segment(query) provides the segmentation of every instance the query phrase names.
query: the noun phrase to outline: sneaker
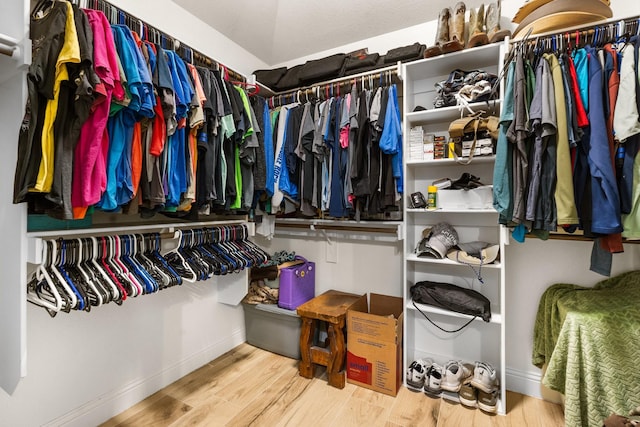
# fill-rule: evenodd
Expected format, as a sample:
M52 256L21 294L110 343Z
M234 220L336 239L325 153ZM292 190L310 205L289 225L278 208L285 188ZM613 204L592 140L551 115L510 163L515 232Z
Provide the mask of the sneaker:
M473 373L472 369L461 362L451 360L444 366L444 372L441 384L441 388L444 390L454 392L458 392L463 383L471 377Z
M473 408L477 408L478 393L477 389L470 384L470 382L465 382L460 388L459 393L458 391L459 396L459 400L461 404L467 407Z
M477 407L483 411L490 413L497 413L497 397L498 391L497 389L489 393L485 392L481 390L478 390L477 403Z
M486 393L491 393L497 389L498 383L497 374L494 368L490 364L483 362L476 362L474 373L473 377L471 381L471 385L482 391Z
M413 390L417 391L421 391L423 388L428 369L432 366L432 361L429 359L425 360L421 359L417 359L411 363L406 372L406 379L407 387Z
M431 397L435 398L440 397L442 391L441 387L442 373L443 372L442 367L434 363L433 363L429 369L425 378L424 392Z

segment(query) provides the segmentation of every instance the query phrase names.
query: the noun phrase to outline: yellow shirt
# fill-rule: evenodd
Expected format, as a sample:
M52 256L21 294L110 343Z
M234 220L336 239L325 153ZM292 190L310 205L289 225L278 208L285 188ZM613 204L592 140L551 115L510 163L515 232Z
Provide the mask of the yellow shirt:
M63 46L57 60L54 85L54 98L47 101L43 125L42 138L41 142L42 146L42 156L37 179L35 186L29 191L40 192L48 192L51 190L54 173L54 150L55 146L54 135L54 125L57 114L61 82L69 79L66 63L80 63L80 49L75 25L74 14L71 3L67 2L67 15L65 29L65 38Z

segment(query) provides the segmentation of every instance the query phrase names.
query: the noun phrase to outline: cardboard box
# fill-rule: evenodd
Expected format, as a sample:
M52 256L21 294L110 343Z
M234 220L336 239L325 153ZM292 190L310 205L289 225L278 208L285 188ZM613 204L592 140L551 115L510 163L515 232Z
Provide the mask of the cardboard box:
M402 298L371 293L370 298L370 305L369 312L352 309L347 312L347 381L388 395L395 396L403 382L402 342L403 320L403 303Z

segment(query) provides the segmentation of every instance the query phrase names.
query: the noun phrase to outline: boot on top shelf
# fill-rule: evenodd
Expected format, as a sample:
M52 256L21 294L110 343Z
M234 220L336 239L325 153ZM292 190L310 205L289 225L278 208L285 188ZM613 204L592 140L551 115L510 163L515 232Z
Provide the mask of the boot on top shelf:
M449 30L450 12L451 14L450 8L445 8L440 12L437 23L437 28L435 44L427 48L424 53L424 57L427 58L439 55L443 53L442 46L449 41Z

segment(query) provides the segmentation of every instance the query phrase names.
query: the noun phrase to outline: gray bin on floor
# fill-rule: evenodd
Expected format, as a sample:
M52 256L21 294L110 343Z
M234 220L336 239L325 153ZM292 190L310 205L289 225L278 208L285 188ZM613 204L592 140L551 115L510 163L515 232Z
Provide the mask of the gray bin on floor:
M295 310L289 310L281 308L274 304L259 304L255 305L243 303L244 311L246 334L246 340L250 344L263 349L295 359L301 359L299 343L301 326L301 320Z

